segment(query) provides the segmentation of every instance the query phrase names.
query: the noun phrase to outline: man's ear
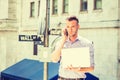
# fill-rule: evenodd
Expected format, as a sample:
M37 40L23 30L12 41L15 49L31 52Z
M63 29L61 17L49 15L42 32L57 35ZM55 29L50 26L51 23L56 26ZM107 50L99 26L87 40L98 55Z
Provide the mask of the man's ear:
M78 28L80 28L80 25L78 23Z

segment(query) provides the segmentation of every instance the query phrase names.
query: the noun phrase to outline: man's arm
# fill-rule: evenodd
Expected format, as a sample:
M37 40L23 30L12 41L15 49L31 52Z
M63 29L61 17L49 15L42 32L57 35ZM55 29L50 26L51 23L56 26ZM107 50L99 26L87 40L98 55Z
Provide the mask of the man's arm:
M83 72L90 72L94 70L94 67L88 67L86 68L82 68L78 71Z
M52 62L58 62L60 59L61 53L61 49L62 49L64 45L64 41L61 41L57 48L52 52L51 57Z
M55 50L52 52L51 57L52 62L58 62L60 59L61 54L61 50L63 47L65 42L68 37L66 34L66 28L63 28L62 31L62 38L60 42L59 41L59 46L58 44L56 49L55 47Z

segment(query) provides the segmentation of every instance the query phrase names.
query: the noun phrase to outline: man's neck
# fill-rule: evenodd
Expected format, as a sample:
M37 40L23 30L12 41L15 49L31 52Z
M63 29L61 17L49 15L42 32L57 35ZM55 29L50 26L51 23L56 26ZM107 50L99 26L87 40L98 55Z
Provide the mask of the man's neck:
M72 42L74 42L76 40L77 36L76 34L75 36L68 37L70 38L68 39Z

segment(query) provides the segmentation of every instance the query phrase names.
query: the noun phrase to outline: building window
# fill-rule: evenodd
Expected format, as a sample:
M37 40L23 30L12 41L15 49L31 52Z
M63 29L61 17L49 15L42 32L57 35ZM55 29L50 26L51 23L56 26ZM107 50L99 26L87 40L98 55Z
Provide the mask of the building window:
M87 1L88 0L81 0L80 11L87 11L87 3L88 5Z
M95 10L100 9L102 9L102 0L94 0L94 8Z
M58 12L58 0L53 0L53 1L52 5L53 3L52 10L52 14L57 14Z
M68 13L68 7L69 3L67 2L70 0L63 0L63 13Z
M30 17L34 17L35 15L35 2L31 2L30 5Z
M40 13L40 0L38 2L38 17Z

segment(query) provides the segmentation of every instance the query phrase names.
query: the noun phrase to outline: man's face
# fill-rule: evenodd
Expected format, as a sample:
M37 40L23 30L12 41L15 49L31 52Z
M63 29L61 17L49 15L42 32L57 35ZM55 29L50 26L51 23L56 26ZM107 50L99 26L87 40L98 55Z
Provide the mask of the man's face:
M76 36L79 28L79 25L76 20L71 20L73 21L66 21L66 26L67 24L66 28L68 32L68 35L71 37Z

